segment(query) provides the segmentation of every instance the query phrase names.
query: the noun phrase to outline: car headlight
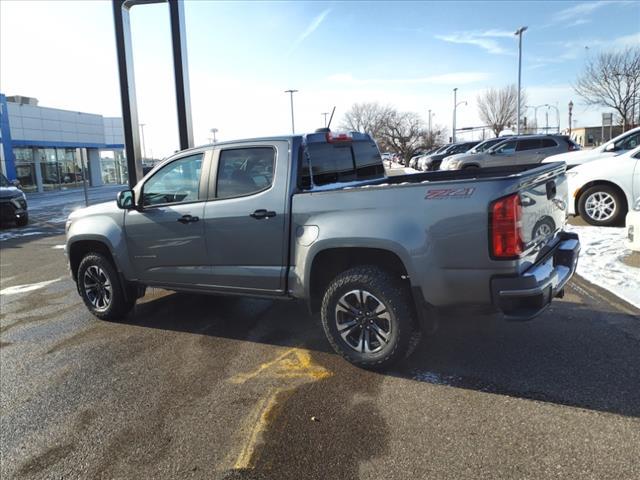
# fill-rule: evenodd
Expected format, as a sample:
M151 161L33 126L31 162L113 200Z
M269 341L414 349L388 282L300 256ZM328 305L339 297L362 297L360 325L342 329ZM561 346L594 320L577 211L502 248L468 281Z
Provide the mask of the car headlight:
M451 170L455 170L459 169L461 162L462 161L457 160L453 160L448 162L447 169Z
M70 218L69 217L66 221L65 226L65 233L69 233L68 232L72 223L72 219Z
M638 197L635 202L633 206L633 210L638 211L640 211L640 197Z

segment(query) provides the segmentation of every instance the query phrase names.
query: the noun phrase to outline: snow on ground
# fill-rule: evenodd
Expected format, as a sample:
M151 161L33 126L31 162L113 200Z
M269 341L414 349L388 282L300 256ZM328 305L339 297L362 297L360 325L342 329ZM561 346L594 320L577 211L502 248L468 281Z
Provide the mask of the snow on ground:
M577 273L590 282L607 290L628 302L640 308L640 269L627 265L620 260L632 252L625 246L626 234L626 228L583 226L566 225L566 230L579 234L582 247L578 263Z

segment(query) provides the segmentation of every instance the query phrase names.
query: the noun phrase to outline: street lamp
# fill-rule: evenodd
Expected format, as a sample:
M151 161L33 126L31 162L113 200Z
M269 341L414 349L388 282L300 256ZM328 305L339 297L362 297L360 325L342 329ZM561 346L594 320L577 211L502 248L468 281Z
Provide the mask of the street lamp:
M294 114L293 99L293 93L295 93L299 91L294 89L288 89L290 90L285 90L284 93L289 93L290 95L291 116L292 133L295 134Z
M569 129L568 128L569 137L571 136L572 128L572 113L573 107L574 105L571 99L568 105Z
M521 70L522 48L522 35L527 29L526 25L517 30L514 34L519 37L519 44L518 67L518 77L517 114L517 134L520 135L521 103Z
M462 104L467 105L466 101L457 102L457 92L458 88L457 87L453 89L454 95L454 101L453 118L452 139L452 143L456 143L456 119L457 107Z

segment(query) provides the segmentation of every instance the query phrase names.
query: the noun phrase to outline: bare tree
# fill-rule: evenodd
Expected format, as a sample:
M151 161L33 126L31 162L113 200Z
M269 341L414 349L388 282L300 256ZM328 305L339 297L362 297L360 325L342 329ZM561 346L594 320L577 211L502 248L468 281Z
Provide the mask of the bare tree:
M371 134L379 142L382 138L382 134L389 117L393 111L392 107L380 105L378 102L369 102L367 103L355 103L348 112L346 112L339 127L340 129L352 131L356 131Z
M430 149L436 146L445 144L447 142L448 132L447 127L440 125L436 125L432 127L430 133L427 129L424 133L422 140L422 148L426 149Z
M382 144L386 145L399 154L407 161L420 149L423 148L425 133L424 124L420 116L414 112L400 112L392 110L387 118L382 134Z
M516 85L510 85L499 89L492 88L479 95L477 99L479 115L482 121L491 128L497 137L505 128L516 124L517 118L517 109L518 93ZM526 93L521 94L521 110L524 110L524 105L526 102Z
M636 104L640 110L640 48L636 47L617 52L604 52L587 62L585 69L578 78L574 87L577 94L581 96L587 105L608 107L614 109L619 115L624 129L634 123L634 112Z

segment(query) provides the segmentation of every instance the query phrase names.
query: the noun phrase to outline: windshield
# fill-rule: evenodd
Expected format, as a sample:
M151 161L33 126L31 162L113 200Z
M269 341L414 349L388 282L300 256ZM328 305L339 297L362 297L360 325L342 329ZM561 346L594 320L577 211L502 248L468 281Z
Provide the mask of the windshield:
M11 186L11 184L8 180L4 175L5 174L0 174L0 187L7 187Z
M478 153L483 152L487 150L493 146L504 140L502 139L491 139L483 142L479 144L469 151L469 153Z

